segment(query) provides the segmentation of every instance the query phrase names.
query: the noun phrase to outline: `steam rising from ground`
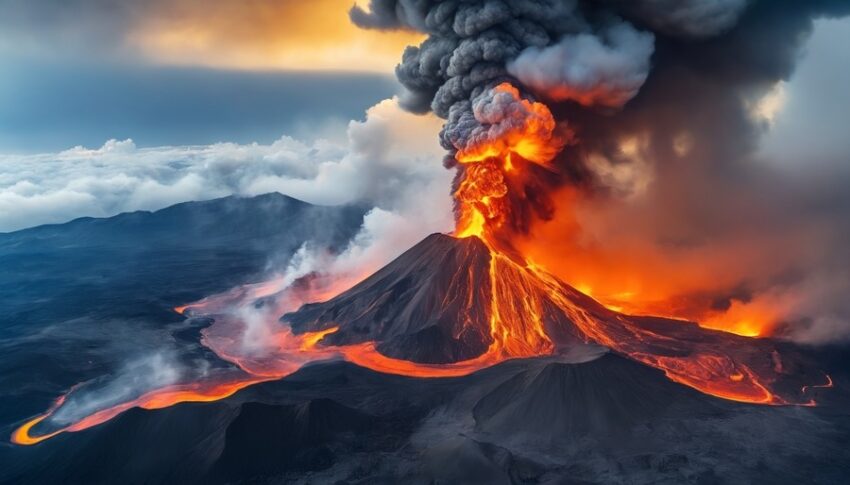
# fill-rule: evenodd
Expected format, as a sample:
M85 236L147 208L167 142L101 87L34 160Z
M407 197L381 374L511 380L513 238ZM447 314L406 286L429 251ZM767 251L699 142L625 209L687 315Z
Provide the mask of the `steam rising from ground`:
M158 352L128 361L121 369L112 375L76 386L60 408L51 417L51 421L57 426L68 426L103 409L132 400L145 392L170 386L187 377L188 370L173 353ZM202 374L205 368L201 366L194 374ZM195 379L203 377L202 375L193 375Z
M316 291L333 291L334 285L347 285L375 270L430 233L450 230L453 224L449 192L452 174L435 162L443 155L437 136L441 124L433 117L414 116L399 109L395 100L387 100L369 109L364 120L349 123L346 144L322 140L309 144L285 136L270 145L221 143L209 146L137 148L131 140L111 140L98 149L75 148L56 154L0 157L0 230L12 230L42 223L61 222L78 216L107 216L126 211L158 209L179 202L212 198L232 194L251 195L277 191L317 204L355 204L371 207L358 234L337 255L309 241L293 255L271 255L268 280L210 299L223 303L221 311L240 324L235 329L239 355L259 358L276 350L285 329L278 321L281 308L297 309L305 296L287 290L299 279L309 275ZM112 365L118 370L74 388L48 422L55 428L74 423L103 409L131 401L150 391L193 382L215 382L223 369L210 370L205 360L185 362L175 352L152 351ZM282 258L289 261L282 267L273 263ZM266 307L255 304L264 298L269 299ZM171 348L171 341L160 341L162 346ZM228 330L226 320L219 324Z

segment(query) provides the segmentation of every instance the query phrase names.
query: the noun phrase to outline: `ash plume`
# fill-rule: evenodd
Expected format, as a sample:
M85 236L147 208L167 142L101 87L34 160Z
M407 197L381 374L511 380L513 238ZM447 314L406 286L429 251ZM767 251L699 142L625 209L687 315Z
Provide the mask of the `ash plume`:
M651 297L654 307L686 318L705 319L769 308L769 332L805 341L826 341L850 336L850 312L836 289L850 286L850 261L843 255L850 232L850 208L843 190L830 181L846 176L846 154L815 169L779 167L762 157L758 145L770 127L759 106L791 77L816 19L848 15L850 6L844 1L740 0L532 0L511 2L499 0L372 0L367 8L353 6L350 19L361 28L420 31L430 36L420 45L407 48L395 72L404 89L400 105L414 113L432 112L446 121L441 134L448 167L458 167L454 190L461 186L468 168L457 161L481 144L528 122L537 127L541 112L526 108L542 102L555 125L543 134L551 151L524 159L533 163L520 183L490 191L510 198L511 218L507 227L518 233L531 256L573 282L582 266L599 288L616 280L636 280L641 288L660 287ZM507 84L518 92L512 104L499 90Z

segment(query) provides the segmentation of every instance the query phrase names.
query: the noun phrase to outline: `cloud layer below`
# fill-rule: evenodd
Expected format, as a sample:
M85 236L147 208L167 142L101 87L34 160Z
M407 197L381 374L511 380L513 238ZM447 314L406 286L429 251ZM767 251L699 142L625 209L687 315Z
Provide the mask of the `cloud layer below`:
M98 149L77 147L57 153L0 156L0 231L6 232L42 224L63 222L81 216L103 217L134 210L154 210L188 200L204 200L233 194L249 196L276 191L316 204L363 203L389 213L414 217L424 230L450 229L451 225L450 173L437 162L443 154L437 140L440 123L436 118L413 115L400 110L394 100L386 100L369 109L365 121L350 121L344 142L335 142L321 139L308 143L285 136L270 144L247 144L221 143L199 146L137 148L132 140L110 140Z

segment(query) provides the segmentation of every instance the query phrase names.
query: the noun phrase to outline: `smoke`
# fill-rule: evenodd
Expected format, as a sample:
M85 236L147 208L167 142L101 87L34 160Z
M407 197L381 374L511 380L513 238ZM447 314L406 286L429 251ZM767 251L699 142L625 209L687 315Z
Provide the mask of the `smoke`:
M647 24L657 31L673 35L697 38L710 37L724 32L732 28L751 2L747 0L641 0L637 1L623 0L600 0L624 13Z
M488 161L474 171L463 161L513 154L547 166L545 171L530 168L521 180L487 175L488 181L504 184L479 193L511 199L511 224L498 226L519 232L514 239L532 259L597 296L632 310L675 315L746 333L772 333L811 343L850 336L850 312L843 296L850 280L850 263L844 254L850 235L850 204L836 180L846 180L847 167L830 162L808 170L802 160L783 168L757 150L790 96L782 85L791 78L816 18L850 14L848 3L829 0L798 2L782 0L536 0L509 2L498 0L441 1L373 0L368 8L352 7L350 18L362 28L421 31L429 36L422 44L406 49L396 73L406 91L400 105L414 112L431 112L446 120L441 136L449 167L461 162L455 186L465 190L468 174L500 169ZM520 151L522 138L543 139L552 152ZM819 160L818 147L807 145L806 156Z
M128 361L119 371L109 376L76 386L66 398L61 407L50 418L51 422L59 426L66 426L74 423L103 409L132 400L147 392L176 384L187 372L187 368L180 363L174 354L159 352Z
M564 142L555 131L556 125L551 113L543 104L531 102L521 98L519 92L507 83L487 90L475 97L471 103L462 102L454 105L450 110L448 120L441 134L443 145L452 150L456 150L458 159L471 158L480 159L493 154L513 152L518 153L528 160L538 163L548 162L560 151ZM530 140L534 141L533 146L527 146Z
M354 203L373 208L364 217L362 228L340 252L333 254L326 248L307 240L288 260L286 266L271 266L268 280L243 286L205 299L197 311L215 315L213 324L201 330L203 344L228 360L262 375L267 372L293 371L315 357L297 351L301 343L278 319L283 312L295 310L303 303L324 299L349 287L430 233L450 230L452 222L450 187L452 175L433 161L443 154L437 138L439 124L432 116L414 116L398 108L396 101L388 100L369 109L365 120L349 123L346 142L341 144L320 140L310 145L285 136L271 145L221 143L210 146L139 148L131 141L110 141L96 151L79 147L57 154L3 157L0 163L9 168L10 187L1 192L0 201L40 210L28 213L0 211L7 224L33 224L35 214L50 220L83 215L102 215L140 208L153 209L176 202L232 193L250 195L277 190L315 203L336 204ZM202 386L246 378L230 367L220 367L188 348L175 347L170 334L157 336L148 354L124 359L125 353L106 352L114 372L73 388L48 421L52 427L65 427L97 412L134 401L147 393L188 384ZM73 191L90 205L68 207L52 202ZM133 338L118 340L139 345L139 330L134 328ZM189 319L185 325L195 326L202 322Z

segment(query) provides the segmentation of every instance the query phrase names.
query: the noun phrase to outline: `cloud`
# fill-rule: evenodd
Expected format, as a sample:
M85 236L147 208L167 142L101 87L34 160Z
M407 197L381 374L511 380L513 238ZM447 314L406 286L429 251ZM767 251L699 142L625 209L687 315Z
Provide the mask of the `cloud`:
M437 162L443 156L438 141L439 121L431 116L416 116L401 110L395 100L386 100L369 109L365 120L349 122L345 141L335 142L322 139L309 143L285 136L270 144L219 143L210 145L139 148L130 140L109 140L101 148L91 149L79 146L61 152L35 155L0 155L0 231L11 231L40 224L59 223L81 216L103 217L134 210L154 210L183 201L209 199L233 194L249 196L276 191L316 204L368 204L387 213L410 215L420 213L420 220L427 221L422 230L439 228L451 223L450 173Z
M391 72L399 52L406 45L417 41L420 36L410 32L398 32L387 35L359 30L349 21L347 13L353 2L349 0L314 0L309 2L268 0L245 2L237 0L219 0L212 2L201 0L91 0L43 1L12 0L0 3L0 27L5 33L0 42L0 51L21 52L45 56L66 55L70 52L86 57L102 57L124 62L127 55L161 64L201 66L235 69L278 69Z
M747 0L597 0L601 3L607 3L616 6L658 30L669 34L701 38L713 36L731 29L753 1Z
M518 57L507 64L508 72L533 91L556 101L572 100L587 106L601 105L619 108L635 96L649 74L650 58L654 51L654 36L648 32L640 32L627 23L620 23L603 30L599 36L585 33L565 36L556 44L541 48L534 46L525 49Z

